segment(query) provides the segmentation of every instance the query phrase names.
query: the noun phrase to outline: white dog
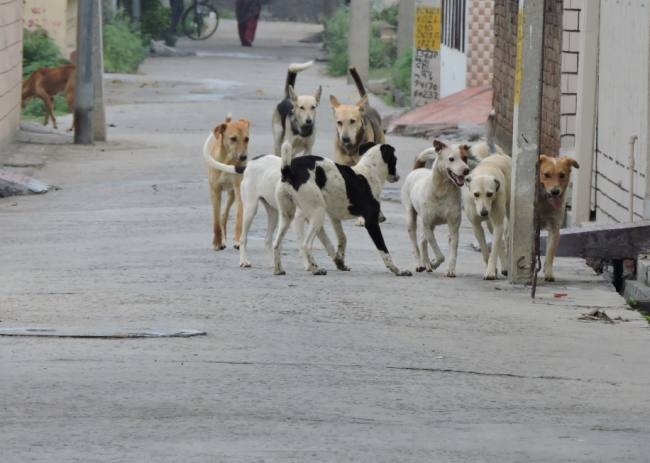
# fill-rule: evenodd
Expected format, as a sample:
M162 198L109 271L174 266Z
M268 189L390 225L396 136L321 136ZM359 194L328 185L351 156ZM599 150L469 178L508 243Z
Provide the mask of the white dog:
M276 198L276 190L280 183L281 158L274 155L265 155L259 156L249 161L246 166L230 165L219 162L210 157L209 153L204 146L203 156L209 166L214 169L231 174L243 174L240 189L243 206L243 220L239 251L240 251L240 267L251 267L247 252L247 239L250 228L260 203L264 204L267 214L267 228L265 238L265 245L268 255L272 256L272 238L278 223L278 206ZM335 251L333 246L325 232L321 231L318 236L330 256L334 257ZM291 142L285 142L282 146L282 151L287 157L292 158ZM295 228L300 243L304 234L302 222L298 222Z
M282 179L276 195L280 214L280 225L274 241L274 274L279 275L285 274L280 262L280 245L298 206L310 224L302 245L304 255L310 265L312 273L316 275L324 275L326 271L318 266L311 253L313 240L318 233L322 232L325 215L329 216L338 239L338 244L334 261L339 270L349 270L345 264L346 238L340 221L362 216L365 220L365 226L388 269L398 276L412 275L407 271L400 271L394 264L384 242L379 223L379 197L385 181L396 182L399 178L396 171L396 159L393 147L386 144L376 145L369 143L360 148L361 160L353 167L337 164L330 160L315 156L304 156L293 159L283 151L281 173Z
M455 145L449 146L435 139L433 143L434 148L429 148L418 155L414 168L407 177L401 191L401 200L406 209L408 233L411 240L416 261L416 271L420 272L425 270L429 272L436 268L445 260L435 238L434 230L437 225L447 224L449 232L450 260L446 276L455 277L455 273L461 216L461 188L469 171L467 160L468 147L464 145ZM418 215L421 219L424 235L419 249L416 236ZM435 161L431 170L422 167L430 155L435 155ZM431 246L435 255L435 261L429 261L427 244Z
M505 239L507 232L510 204L511 158L505 155L494 154L483 159L465 180L466 186L463 190L463 199L465 212L470 222L487 266L484 276L485 280L493 280L497 278L496 265L497 255L501 261L502 273L507 274L507 259ZM482 225L482 221L487 221L488 228L493 234L492 250L489 250Z
M310 154L315 141L315 134L316 110L320 100L322 89L320 85L313 95L297 95L294 90L297 74L313 65L313 60L305 63L294 63L289 66L285 84L285 98L277 105L272 117L272 130L274 138L274 151L278 158L281 154L281 145L285 140L290 142L294 155L304 150L304 154Z

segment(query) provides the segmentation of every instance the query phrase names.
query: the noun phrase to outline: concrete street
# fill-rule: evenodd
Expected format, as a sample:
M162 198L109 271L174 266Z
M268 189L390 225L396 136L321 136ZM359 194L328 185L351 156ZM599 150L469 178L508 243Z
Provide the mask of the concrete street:
M239 47L234 21L223 21L215 36L202 44L180 40L179 49L198 51L198 56L147 59L136 76L109 75L106 79L108 142L88 147L65 144L19 144L10 155L36 165L21 170L61 189L43 195L0 198L0 330L12 327L70 328L91 330L198 329L208 335L194 338L116 339L0 337L0 462L57 462L646 462L650 453L650 336L649 324L580 259L556 259L556 284L540 283L537 300L530 300L529 289L481 280L484 268L468 223L463 223L456 279L445 278L446 262L437 272L398 279L386 270L364 229L347 224L349 272L338 272L320 248L315 256L330 272L318 278L303 271L292 232L285 241L283 261L287 276L273 276L262 247L266 218L261 207L248 243L253 269L239 269L236 249L211 250L211 210L201 146L209 130L228 115L252 119L250 156L272 151L271 113L282 95L287 63L320 57L319 45L298 41L321 28L315 25L261 22L253 48ZM323 85L315 153L330 155L334 130L328 98L333 93L342 101L356 101L356 90L341 78L328 78L321 62L298 76L298 93L309 93ZM382 208L388 220L381 227L397 266L414 269L397 185L387 185ZM397 150L402 179L408 172L414 157L430 141L387 136ZM597 308L624 319L613 324L579 321L578 316ZM442 227L436 232L443 251L447 253L447 229ZM393 110L374 97L373 104L385 115ZM69 127L70 117L60 119L60 127Z

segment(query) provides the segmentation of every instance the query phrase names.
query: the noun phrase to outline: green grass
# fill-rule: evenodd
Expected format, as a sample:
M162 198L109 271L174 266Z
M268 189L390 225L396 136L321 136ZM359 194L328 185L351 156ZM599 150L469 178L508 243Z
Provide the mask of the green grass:
M41 99L37 98L31 98L22 111L22 118L30 120L37 120L42 122L45 114L45 106ZM68 114L68 107L63 94L57 94L54 99L54 105L53 109L55 116L58 116Z

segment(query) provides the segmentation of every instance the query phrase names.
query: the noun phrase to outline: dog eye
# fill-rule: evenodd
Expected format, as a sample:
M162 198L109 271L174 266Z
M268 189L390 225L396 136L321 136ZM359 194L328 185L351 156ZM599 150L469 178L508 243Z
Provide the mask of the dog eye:
M337 121L337 125L340 126L342 126L343 125L342 121Z
M449 162L454 162L455 158L454 160L454 157L450 157L449 160Z
M301 111L302 110L305 110L305 107L304 106L300 106Z
M316 108L316 106L312 106L311 109L311 110L315 110Z
M493 193L491 192L489 192L487 193L486 194L487 197L492 197L493 195Z
M544 178L551 178L551 175L548 173L544 173L543 176L544 174Z
M357 121L354 119L350 119L350 123L353 124Z
M468 159L465 155L464 157L461 158L463 162L467 163Z
M475 192L474 195L477 199L480 195L478 192Z
M565 178L565 174L564 173L560 173L559 176L562 180L563 179Z
M237 137L235 136L231 137L230 136L230 141L235 142L237 141Z
M248 143L249 141L249 137L245 137L244 140L244 142Z

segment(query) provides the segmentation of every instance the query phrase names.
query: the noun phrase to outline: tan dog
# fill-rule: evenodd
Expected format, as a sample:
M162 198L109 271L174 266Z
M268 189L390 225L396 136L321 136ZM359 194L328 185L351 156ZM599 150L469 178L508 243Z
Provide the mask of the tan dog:
M503 274L507 273L507 256L504 240L507 232L510 204L511 158L504 155L494 154L483 159L465 180L466 186L463 190L463 199L465 212L470 222L487 266L484 276L486 280L496 280L496 261L498 256L501 261ZM487 246L485 235L481 222L487 221L488 229L493 233L493 242L491 251Z
M213 245L215 250L221 250L225 248L228 216L232 204L236 202L237 212L234 233L234 247L238 250L242 231L243 209L240 192L240 184L243 177L237 173L227 173L209 167L208 174L211 200L213 209ZM233 122L229 115L224 122L216 126L208 136L203 147L204 157L209 157L223 164L236 166L236 170L243 170L247 155L250 121L243 119ZM225 209L221 215L221 194L228 191Z
M379 113L373 108L369 106L366 90L355 68L350 68L349 70L355 82L361 98L356 104L352 105L341 104L335 96L330 95L330 103L333 109L334 118L336 125L336 135L334 153L334 162L350 166L356 165L360 158L359 148L363 143L372 142L378 144L386 143Z
M47 125L49 119L51 119L54 129L58 128L53 111L53 97L60 92L64 92L69 111L74 113L74 99L76 76L76 66L73 64L68 64L57 67L50 68L46 67L40 68L35 71L26 79L22 82L22 105L23 109L28 100L35 97L41 99L45 106L45 117L43 125ZM73 125L67 130L71 130L74 126L74 115L73 117Z
M579 168L578 162L571 157L563 156L557 158L545 155L540 155L539 162L539 177L540 185L538 201L538 210L540 222L540 229L548 229L548 236L546 250L546 257L544 265L544 277L546 281L555 281L552 269L553 262L560 238L560 228L564 220L566 209L566 190L570 180L572 167Z

